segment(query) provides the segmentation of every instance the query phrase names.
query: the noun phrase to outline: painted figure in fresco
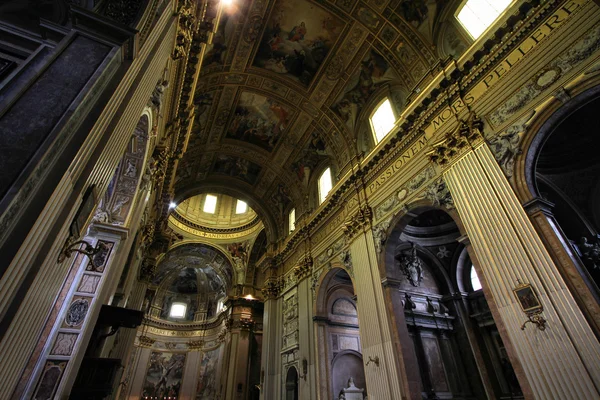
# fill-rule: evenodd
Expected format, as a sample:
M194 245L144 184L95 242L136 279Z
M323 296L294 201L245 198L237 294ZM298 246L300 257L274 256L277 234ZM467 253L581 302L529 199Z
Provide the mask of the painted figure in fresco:
M296 41L304 40L304 38L307 32L306 26L304 21L302 21L299 26L294 26L290 32L288 36L288 39L293 42L298 42Z
M336 41L342 30L343 23L328 12L306 1L277 0L265 30L257 54L254 60L254 65L281 74L289 75L307 87L325 59L332 45ZM312 27L321 27L313 30Z
M398 11L403 18L408 22L414 23L419 26L427 17L428 13L428 8L425 0L405 0L398 6Z
M172 369L177 366L178 362L176 360L172 359L170 363L167 362L165 357L162 357L159 365L161 374L160 379L155 387L154 395L160 397L166 395L169 389L167 385L168 381L168 377Z

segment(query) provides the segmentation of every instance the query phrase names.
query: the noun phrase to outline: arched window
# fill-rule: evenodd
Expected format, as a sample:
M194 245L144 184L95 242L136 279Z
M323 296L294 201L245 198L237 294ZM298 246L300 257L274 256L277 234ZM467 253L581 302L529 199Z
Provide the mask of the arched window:
M482 289L482 286L476 271L473 265L471 265L471 269L470 274L471 284L473 291L476 291Z
M295 212L295 208L289 212L288 224L289 222L289 233L290 233L295 230L295 225L296 219Z
M513 0L467 0L461 8L457 12L456 17L458 20L475 41L489 26L491 26L504 10L511 4Z
M187 305L185 303L177 302L173 302L171 306L169 314L170 317L175 318L184 318L186 314Z
M213 195L209 194L207 194L204 202L203 211L206 213L214 214L216 210L217 201L217 197Z
M375 109L370 118L371 125L374 138L376 144L383 140L388 133L392 130L395 124L396 118L390 102L388 98L385 98Z
M318 184L319 204L323 203L332 188L332 184L331 169L327 168L321 175L318 180Z
M247 203L238 199L236 205L236 214L242 214L246 212L247 210Z

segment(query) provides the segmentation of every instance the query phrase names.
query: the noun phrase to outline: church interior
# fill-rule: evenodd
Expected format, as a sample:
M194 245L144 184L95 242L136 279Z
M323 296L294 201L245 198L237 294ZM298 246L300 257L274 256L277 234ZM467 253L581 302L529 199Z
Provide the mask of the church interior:
M600 110L600 0L5 0L0 7L0 399L315 400L527 399L596 400L600 398L600 143L597 117Z

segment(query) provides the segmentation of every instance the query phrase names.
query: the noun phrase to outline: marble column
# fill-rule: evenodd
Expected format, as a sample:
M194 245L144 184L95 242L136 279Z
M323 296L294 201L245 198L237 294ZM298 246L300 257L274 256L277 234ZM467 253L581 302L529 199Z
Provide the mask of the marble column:
M475 252L486 285L493 298L487 300L496 306L507 336L524 371L519 378L527 398L553 399L594 399L600 397L600 345L566 285L557 268L486 144L479 144L465 154L445 171L443 175ZM547 329L542 331L529 323L524 331L520 328L527 319L513 292L519 281L531 284L539 296L544 309L543 316L547 321Z
M375 399L403 399L406 395L404 389L405 385L401 382L402 376L399 366L399 360L392 338L390 321L386 312L386 305L377 260L376 250L371 227L367 224L358 231L351 240L349 248L351 256L352 271L354 288L357 296L357 303L360 335L363 353L363 357L368 396ZM353 218L355 222L360 218Z
M269 297L264 303L263 326L263 345L261 357L261 400L277 400L281 399L281 392L280 388L281 376L281 361L280 350L282 345L281 341L282 331L282 299L277 297Z
M317 355L315 347L313 316L313 292L310 287L310 274L300 281L297 286L298 302L299 340L299 362L298 366L299 380L299 399L317 399L316 370L315 356ZM304 371L304 360L306 360L306 371Z

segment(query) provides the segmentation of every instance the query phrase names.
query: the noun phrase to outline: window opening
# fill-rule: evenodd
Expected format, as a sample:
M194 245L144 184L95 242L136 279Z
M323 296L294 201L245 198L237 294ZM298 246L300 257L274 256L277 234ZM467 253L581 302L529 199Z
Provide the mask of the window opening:
M482 286L479 279L476 271L473 265L472 264L470 275L471 283L473 291L476 291L482 289Z
M392 130L395 125L396 120L390 101L386 98L383 102L379 104L375 111L372 115L370 119L373 133L375 138L375 142L378 143L383 140L388 133Z
M217 201L217 197L213 195L209 194L207 194L205 200L203 210L206 213L214 214L216 209Z
M332 188L331 169L327 168L322 174L319 179L318 183L319 195L319 204L323 203L326 198L328 194Z
M459 21L472 37L474 40L480 37L487 28L493 24L500 15L510 4L513 0L467 0L456 16Z
M247 203L238 199L236 205L236 214L242 214L246 212L247 210Z
M173 302L171 306L170 313L170 317L175 318L181 318L185 317L187 305L184 303Z

